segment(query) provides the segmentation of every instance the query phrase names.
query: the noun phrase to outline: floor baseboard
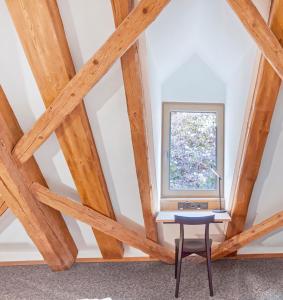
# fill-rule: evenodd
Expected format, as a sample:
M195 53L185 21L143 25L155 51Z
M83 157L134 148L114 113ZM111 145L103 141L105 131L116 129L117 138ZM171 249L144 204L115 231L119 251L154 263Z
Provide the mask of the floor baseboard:
M123 257L125 258L114 259L94 258L78 258L76 259L76 263L106 263L110 262L114 263L114 262L118 263L129 262L144 262L159 261L159 260L154 258L148 257ZM39 265L46 265L46 262L43 260L28 260L26 261L0 261L0 267L3 266L20 266Z
M238 254L234 256L230 256L222 258L220 259L234 259L238 260L251 259L270 259L283 258L283 253L260 253L256 254Z
M159 261L159 260L154 258L148 257L126 257L122 258L116 259L92 258L77 258L76 263L114 263L135 262L150 262ZM260 254L239 254L234 256L224 257L220 259L225 260L230 260L230 259L234 260L257 259L271 259L282 258L283 260L283 253L264 253ZM3 266L23 266L42 265L46 265L45 261L41 260L29 260L25 261L5 261L0 262L0 267Z

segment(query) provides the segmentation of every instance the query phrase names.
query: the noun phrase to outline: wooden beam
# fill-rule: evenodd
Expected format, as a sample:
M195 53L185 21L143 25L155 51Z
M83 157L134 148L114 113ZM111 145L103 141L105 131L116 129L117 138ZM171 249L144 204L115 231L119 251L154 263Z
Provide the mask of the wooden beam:
M233 204L231 212L231 221L227 227L226 238L228 239L243 231L247 215L253 188L257 178L266 142L270 128L271 121L281 84L281 80L267 60L262 57L254 93L245 136L243 151L241 157L240 168L233 198ZM271 29L283 45L283 0L274 0L269 21Z
M139 36L155 19L170 0L141 0L136 7L104 44L82 68L76 75L59 94L43 115L39 118L30 131L23 136L14 149L14 157L23 164L51 134L77 106L81 103L82 99L87 93L103 76L107 72L117 59L119 59L136 40Z
M75 68L72 60L56 0L43 0L39 1L21 0L6 0L7 4L19 35L27 57L40 91L46 107L52 104L58 93L62 90L75 74ZM92 208L115 220L115 217L100 161L94 141L84 104L81 102L56 131L57 137L70 170L82 202ZM103 258L119 258L123 257L123 246L121 242L94 230L95 236Z
M167 263L173 263L174 259L174 254L172 250L170 250L147 238L142 234L136 231L129 229L115 221L99 213L94 210L65 197L56 194L38 183L34 183L31 188L36 197L40 202L60 211L61 212L74 218L90 225L100 231L144 252Z
M57 211L45 205L38 203L30 191L29 187L33 181L37 181L44 185L46 184L35 160L32 158L26 163L19 167L11 156L11 151L22 131L0 86L0 191L1 195L9 207L18 218L46 261L50 268L55 271L67 269L73 264L77 255L77 248L60 213Z
M251 0L227 0L227 1L239 18L244 26L253 38L262 52L262 53L267 60L272 66L282 80L283 78L283 49L280 43L274 34L268 26L263 18Z
M9 139L11 143L10 148L13 149L19 139L23 136L23 132L12 109L6 96L1 86L0 87L0 114L5 122L5 123L9 125L9 130L10 134ZM34 181L38 182L47 187L47 184L35 159L33 157L22 165L18 167L21 168L30 181Z
M130 124L133 149L137 176L144 220L146 235L146 237L154 241L158 241L157 225L156 224L152 209L153 205L152 196L152 188L149 170L149 160L147 139L145 121L144 104L144 96L141 75L141 69L137 43L134 43L121 58L121 64L124 82L125 91L127 103L127 107ZM120 25L129 14L133 8L133 1L131 0L126 1L122 0L112 0L112 8L116 27L118 28Z
M3 200L1 196L0 201L0 216L1 216L7 211L8 207L4 200L4 198Z
M255 225L241 233L235 236L230 239L225 241L212 249L212 258L215 259L221 258L228 255L233 253L251 242L282 227L283 227L283 211L278 213L256 225Z

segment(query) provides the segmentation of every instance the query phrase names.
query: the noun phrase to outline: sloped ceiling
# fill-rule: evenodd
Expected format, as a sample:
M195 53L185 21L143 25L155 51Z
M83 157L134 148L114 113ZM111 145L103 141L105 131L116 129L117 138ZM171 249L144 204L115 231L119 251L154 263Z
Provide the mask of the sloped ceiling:
M226 94L226 88L225 83L201 58L198 54L194 54L164 81L162 85L162 100L167 101L181 101L188 100L196 102L224 101Z
M226 91L224 102L231 117L228 128L232 141L239 140L245 108L249 94L249 89L253 74L257 51L254 43L224 0L172 0L166 9L147 31L142 41L143 64L148 64L143 75L148 82L148 96L151 100L152 110L152 123L158 124L153 129L157 184L160 176L158 157L160 157L160 141L162 86L174 73L179 71L185 63L192 63L191 59L196 58L200 63L196 64L195 68L201 65L212 74ZM85 98L87 110L116 214L121 222L133 221L139 224L143 223L132 152L120 64L117 62L110 71ZM0 1L0 39L6 43L1 44L0 54L0 80L23 129L27 131L44 110L41 98L14 28L4 1ZM57 0L60 10L74 62L77 69L95 52L114 30L114 25L110 1L100 0ZM259 221L282 208L283 190L280 186L280 167L283 160L280 154L283 150L282 135L282 105L283 97L281 92L259 178L256 185L249 214L249 225ZM55 191L78 199L74 184L55 136L53 136L37 151L36 158L51 188ZM9 213L0 219L0 260L13 260L36 259L40 256L16 219ZM90 227L67 218L68 225L80 250L79 257L95 257L100 255ZM275 245L282 251L282 231L266 240L254 245L257 251L262 251L263 244L267 252ZM237 153L237 148L230 149L231 142L227 140L228 165L226 167L232 177ZM171 243L177 232L174 226L169 227L160 226L160 233L163 240ZM268 15L270 1L256 0L255 2L264 16ZM224 228L218 226L213 229L213 234L220 236ZM126 255L135 256L142 253L126 248Z
M161 81L167 78L175 70L188 60L193 53L198 53L205 62L225 81L229 80L240 63L245 54L254 44L250 37L225 0L216 0L212 1L204 0L180 0L171 2L153 25L147 31L152 53L159 76ZM255 3L263 15L267 18L269 11L270 1L258 0Z

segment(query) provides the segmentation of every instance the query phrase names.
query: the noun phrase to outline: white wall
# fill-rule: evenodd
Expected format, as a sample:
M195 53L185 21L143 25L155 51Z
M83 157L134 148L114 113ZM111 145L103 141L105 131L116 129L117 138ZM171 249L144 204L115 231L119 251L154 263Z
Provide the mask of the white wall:
M162 85L162 101L177 102L206 102L225 103L226 91L225 82L216 74L211 69L201 58L198 54L193 54L187 62L186 62L165 80Z
M241 135L244 124L246 111L248 110L257 71L258 61L258 51L255 44L225 1L213 1L201 0L193 3L190 1L170 4L165 12L152 27L148 34L158 75L162 85L162 93L159 106L164 101L218 102L225 102L225 198L227 209L231 204L231 191L236 164L241 150ZM247 252L251 251L264 252L267 244L280 246L277 250L282 248L282 240L278 234L260 243L254 243L254 248L248 248L241 250ZM169 242L177 233L177 227L165 225L160 227L164 240ZM252 198L250 211L257 215L260 221L266 215L253 203L257 203L262 196L257 195ZM255 4L266 19L268 15L270 3L269 1L257 0ZM267 203L275 211L279 211L277 196ZM214 238L223 239L223 226ZM272 178L266 188L266 193L272 187ZM173 23L171 18L174 14L178 15L178 19ZM250 215L247 226L252 224ZM160 144L160 138L154 142ZM168 34L163 34L164 30Z
M238 143L248 97L256 51L254 44L225 1L221 0L180 0L172 1L143 37L140 44L143 79L145 84L146 106L150 141L151 157L155 199L159 200L160 192L161 113L161 102L166 98L172 98L202 101L207 98L226 103L226 172L230 177L226 184L230 185L236 159ZM131 143L120 65L118 61L110 71L85 98L85 103L115 211L119 221L125 224L134 221L138 226L143 223ZM42 100L5 5L5 1L0 0L0 39L5 42L0 45L0 83L3 87L24 131L28 130L44 110ZM58 2L74 62L77 69L92 55L114 30L114 26L110 1L100 0L59 0ZM260 221L281 206L280 178L282 129L281 116L283 98L281 93L272 127L259 178L256 185L249 214L249 224ZM75 199L79 199L71 176L55 136L51 137L36 153L36 158L51 189ZM40 255L18 221L14 217L10 211L0 218L0 260L14 260L39 259ZM68 226L78 246L80 257L99 257L100 253L90 227L67 217ZM263 247L277 247L282 250L282 232L253 245L256 249L244 251L262 251ZM171 244L177 233L175 225L159 225L161 240ZM212 227L213 238L220 240L223 236L223 224ZM144 255L139 251L126 247L126 256ZM263 0L255 1L267 14L269 5ZM178 77L186 79L179 88L176 80L179 69Z
M227 82L226 89L227 87L227 95L225 107L225 176L224 189L225 193L226 207L229 209L232 203L233 192L232 187L233 189L238 173L238 159L243 145L239 143L243 142L242 135L242 131L244 127L244 122L247 116L245 112L249 111L249 106L254 86L256 75L258 68L258 52L255 46L253 44L243 57L242 61L238 68L235 71L233 75Z
M247 228L262 221L283 209L283 200L282 175L283 161L282 157L283 149L283 85L281 87L272 121L269 135L267 141L258 177L253 192L249 209L246 227ZM276 231L249 245L241 250L241 253L282 253L283 245L283 229Z
M143 225L142 214L134 163L124 91L122 81L120 64L118 61L110 71L86 97L85 102L87 110L105 175L113 205L118 219L122 223L127 224L133 221L138 225ZM4 1L0 1L0 39L6 43L1 44L0 54L0 81L24 131L28 130L44 110L42 100L14 28ZM85 0L83 3L75 0L59 0L58 2L74 62L77 69L95 52L114 30L114 26L110 1L99 0L95 1ZM54 134L36 153L36 158L45 177L51 189L57 192L71 197L75 199L79 199L71 176ZM20 224L9 211L0 219L0 260L14 260L37 259L41 257ZM79 249L79 257L97 257L101 256L94 236L89 226L66 217L69 229ZM125 246L125 256L136 256L143 255L140 251Z

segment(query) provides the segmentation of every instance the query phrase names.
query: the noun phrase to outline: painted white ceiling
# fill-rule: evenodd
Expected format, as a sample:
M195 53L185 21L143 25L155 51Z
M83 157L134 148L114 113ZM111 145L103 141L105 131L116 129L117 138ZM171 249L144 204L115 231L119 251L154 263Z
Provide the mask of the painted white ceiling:
M146 32L146 51L144 55L150 62L149 73L152 101L156 107L161 106L161 95L151 90L160 90L163 82L193 57L197 57L228 86L235 82L235 86L229 90L226 102L235 103L231 108L231 115L240 110L242 116L248 94L255 54L255 45L225 0L173 0ZM126 218L139 224L143 224L132 151L120 65L118 61L98 84L85 98L85 103L115 210L121 223ZM28 130L44 110L42 100L12 23L4 0L0 0L0 40L6 42L1 44L0 53L0 80L23 129ZM76 69L78 70L102 44L114 30L114 25L110 1L102 0L57 0ZM277 140L282 134L281 114L277 113L273 125L259 179L256 185L249 217L249 224L260 221L274 211L279 209L282 197L280 177L281 167L277 160L282 161L280 154L283 150L281 139ZM37 152L36 157L51 189L77 199L78 197L69 171L54 134ZM89 226L67 219L68 225L81 251L81 256L96 256L97 247ZM9 225L1 227L0 242L15 245L19 242L30 245L30 241L17 222L10 218ZM265 17L268 15L270 0L256 0L255 3ZM240 119L236 113L230 127L238 126L236 134L239 140L241 125ZM272 245L280 244L280 237L272 236L263 243ZM5 252L1 258L1 246L0 249L0 260L8 257L9 251ZM154 123L160 123L160 116L154 115ZM161 135L158 127L154 135L156 139ZM268 194L273 200L266 200ZM157 157L161 153L157 147ZM275 184L271 194L269 189ZM238 89L242 90L235 96ZM280 101L277 108L282 106Z
M158 73L161 81L165 79L180 66L189 59L192 54L196 53L221 77L223 81L227 81L237 68L246 53L254 44L249 35L225 0L180 0L176 1L171 1L156 21L147 31L147 35ZM258 7L264 17L268 16L270 1L262 0L253 1Z

